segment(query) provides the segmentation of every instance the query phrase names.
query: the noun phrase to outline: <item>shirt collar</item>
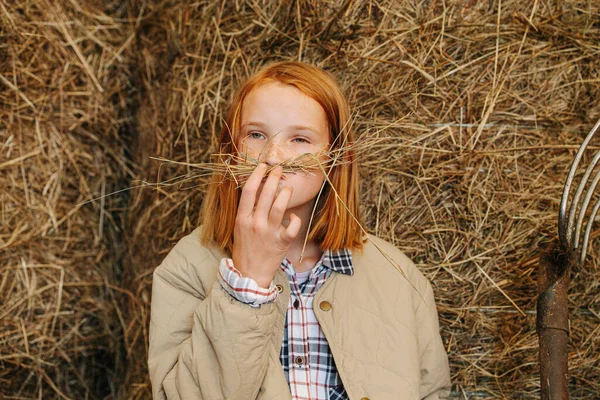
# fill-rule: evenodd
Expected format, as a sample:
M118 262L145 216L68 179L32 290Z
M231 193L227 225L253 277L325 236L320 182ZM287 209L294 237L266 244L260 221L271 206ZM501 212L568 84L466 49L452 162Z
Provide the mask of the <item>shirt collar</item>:
M354 275L354 269L352 259L352 254L350 249L343 249L336 251L332 251L328 249L323 254L322 258L322 262L324 266L329 268L335 272L350 275Z

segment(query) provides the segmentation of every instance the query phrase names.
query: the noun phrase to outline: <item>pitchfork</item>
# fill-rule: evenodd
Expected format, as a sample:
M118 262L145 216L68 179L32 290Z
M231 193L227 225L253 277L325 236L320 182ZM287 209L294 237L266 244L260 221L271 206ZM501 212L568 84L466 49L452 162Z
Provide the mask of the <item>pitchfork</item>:
M589 206L600 179L600 169L595 173L592 182L588 184L593 171L600 160L600 149L596 154L587 168L573 196L569 208L568 205L571 189L579 164L588 145L600 126L600 119L581 144L573 162L566 180L560 204L558 221L559 243L555 243L549 252L540 258L538 283L537 326L540 348L540 366L541 400L568 400L568 345L569 325L567 296L571 273L575 266L580 266L584 262L594 220L600 208L600 201L597 201L588 217L588 221L582 239L581 232ZM585 190L585 197L581 199Z

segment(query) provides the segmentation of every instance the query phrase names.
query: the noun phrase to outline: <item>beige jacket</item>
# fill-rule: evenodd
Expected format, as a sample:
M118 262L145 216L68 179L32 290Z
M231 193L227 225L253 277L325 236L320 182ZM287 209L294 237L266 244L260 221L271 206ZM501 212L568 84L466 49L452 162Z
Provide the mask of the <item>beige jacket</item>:
M199 241L200 227L178 242L154 273L151 312L149 355L148 363L154 399L278 399L292 399L279 358L290 291L287 275L279 269L274 280L281 292L275 302L255 308L237 301L222 289L216 278L220 259L229 255L217 249L203 247ZM403 253L383 240L370 236L363 253L353 252L354 276L333 273L314 297L314 311L327 339L342 381L351 400L424 399L432 400L447 397L450 386L448 359L439 334L438 318L431 285ZM399 264L408 279L404 278L375 247L374 243Z

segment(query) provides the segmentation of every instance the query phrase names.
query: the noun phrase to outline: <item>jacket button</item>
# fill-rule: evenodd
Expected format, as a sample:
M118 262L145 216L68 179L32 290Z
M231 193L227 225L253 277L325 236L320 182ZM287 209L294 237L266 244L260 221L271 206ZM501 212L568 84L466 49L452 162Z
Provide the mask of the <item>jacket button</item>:
M280 294L283 290L283 286L279 284L277 284L276 287L277 290Z
M331 308L331 303L327 302L329 301L324 301L322 302L321 302L319 306L320 306L321 310L325 311L329 311Z

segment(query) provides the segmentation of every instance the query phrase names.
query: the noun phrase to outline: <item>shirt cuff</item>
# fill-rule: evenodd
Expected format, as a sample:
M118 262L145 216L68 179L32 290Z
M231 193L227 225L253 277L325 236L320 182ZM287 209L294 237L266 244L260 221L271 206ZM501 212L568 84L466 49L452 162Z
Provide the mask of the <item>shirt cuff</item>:
M272 281L268 289L262 288L251 278L247 277L243 277L241 273L234 267L233 260L229 258L222 258L220 262L218 279L224 290L237 300L243 303L248 304L254 307L258 307L263 304L274 301L277 297L278 291Z

